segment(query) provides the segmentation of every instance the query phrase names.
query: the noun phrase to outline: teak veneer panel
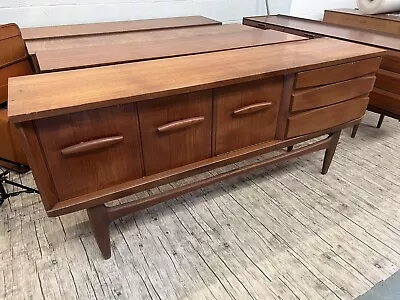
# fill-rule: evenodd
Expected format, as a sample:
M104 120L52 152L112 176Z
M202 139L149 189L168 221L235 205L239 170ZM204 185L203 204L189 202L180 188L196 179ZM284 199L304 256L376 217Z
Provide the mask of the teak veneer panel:
M388 51L387 55L383 56L381 66L380 65L381 69L382 69L397 73L400 73L400 52ZM399 39L400 41L400 37L399 35Z
M28 59L26 59L19 62L0 69L0 103L7 101L8 97L8 78L10 78L19 76L23 75L32 74L32 68Z
M36 57L41 72L48 72L72 69L76 68L89 67L145 60L178 56L234 49L279 43L300 40L304 38L275 31L262 31L253 28L253 30L222 34L200 35L185 38L161 40L146 42L117 44L89 47L84 47L37 52Z
M363 15L359 10L349 9L341 9L339 10L325 10L323 21L328 23L359 28L392 34L400 34L400 18L384 14L372 15Z
M335 64L381 56L384 51L366 46L337 40L323 38L321 39L309 40L232 50L150 61L102 67L13 78L9 82L9 116L11 121L18 122L85 110L179 94L276 76Z
M212 151L211 143L212 113L212 90L202 91L143 102L138 103L139 118L144 160L145 174L149 175L185 165L211 157Z
M376 88L374 88L374 89L370 94L370 105L373 106L380 108L384 110L400 116L400 95L392 93Z
M370 76L368 77L363 77L341 82L317 87L309 88L298 91L293 94L291 111L301 111L324 106L340 102L368 94L373 88L375 80L375 76Z
M262 24L266 24L266 27L273 25L277 27L281 27L283 31L286 28L301 31L303 36L304 33L340 39L383 48L398 51L400 51L400 47L399 38L394 35L375 32L345 26L335 25L319 21L300 18L282 15L270 16L246 17L243 20L243 24L253 26L259 23Z
M216 113L216 154L219 154L274 139L275 135L279 107L282 94L283 76L274 77L274 78L229 86L219 88L214 91L214 97Z
M59 197L60 201L85 194L143 176L143 169L141 159L139 128L135 103L77 113L34 121L43 151L47 159L47 165ZM119 136L123 138L119 142L105 147L99 147L91 151L68 155L63 154L63 149L73 146L79 146L90 141Z
M306 112L298 113L289 117L288 126L287 138L290 138L319 131L345 123L363 116L368 105L369 99L367 98L363 98L353 99L340 103L325 107L312 110Z
M398 94L400 94L400 74L385 70L379 70L377 74L376 75L376 80L375 87L379 89Z
M357 61L345 64L322 68L304 72L300 72L297 74L295 86L297 88L304 88L317 86L329 84L351 79L376 72L379 68L381 62L381 58L373 58L367 60Z
M22 28L21 30L23 38L26 40L72 36L89 35L135 31L143 31L159 29L175 28L180 27L203 26L221 24L221 22L201 16L186 16L184 17L178 17L166 18L152 19L134 20L114 22L109 22L85 24L64 25L58 26L37 27L29 28Z
M29 55L33 55L38 52L43 51L77 48L118 44L129 43L152 42L178 38L184 38L201 35L221 34L225 34L237 32L245 32L255 30L253 28L239 24L224 24L226 25L202 26L173 29L164 29L148 31L103 34L99 35L80 36L72 37L62 37L47 39L27 40L26 43Z

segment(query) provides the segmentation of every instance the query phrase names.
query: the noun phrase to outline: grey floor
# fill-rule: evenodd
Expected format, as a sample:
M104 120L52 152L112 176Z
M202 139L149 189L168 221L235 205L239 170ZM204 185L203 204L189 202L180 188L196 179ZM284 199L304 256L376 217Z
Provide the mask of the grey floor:
M48 218L37 195L26 195L14 198L0 207L0 299L258 299L355 299L400 270L400 123L386 118L381 129L375 129L378 115L368 114L364 120L356 139L350 139L348 129L343 134L329 173L324 176L320 174L323 152L315 153L214 185L117 221L111 227L113 258L104 262L97 247L85 213L80 212L57 218ZM32 176L28 174L22 177L24 183L33 184ZM163 186L160 190L169 189L178 184ZM142 194L159 192L155 189ZM120 201L133 200L135 196Z
M397 272L389 278L379 283L366 293L358 298L356 300L400 300L400 272Z

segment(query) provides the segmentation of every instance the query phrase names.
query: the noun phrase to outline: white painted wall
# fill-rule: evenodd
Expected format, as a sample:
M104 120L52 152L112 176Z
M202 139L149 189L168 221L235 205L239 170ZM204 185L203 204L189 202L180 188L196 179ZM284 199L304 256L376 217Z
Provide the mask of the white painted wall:
M290 14L294 16L315 19L319 20L323 18L323 14L325 9L346 8L356 8L356 0L292 0Z
M216 19L227 23L234 22L241 22L243 16L261 15L265 14L265 0L0 0L0 23L16 22L21 27L26 27L86 23L138 19L167 17L191 15L201 15Z
M190 15L201 15L216 19L226 23L241 22L243 16L266 15L265 0L0 0L0 23L16 22L21 27L26 27L86 23L138 19L168 17ZM322 18L324 9L349 7L353 9L356 5L356 0L269 0L270 14L290 14L295 16L318 19Z
M290 14L292 0L268 0L270 12L271 15L280 14Z

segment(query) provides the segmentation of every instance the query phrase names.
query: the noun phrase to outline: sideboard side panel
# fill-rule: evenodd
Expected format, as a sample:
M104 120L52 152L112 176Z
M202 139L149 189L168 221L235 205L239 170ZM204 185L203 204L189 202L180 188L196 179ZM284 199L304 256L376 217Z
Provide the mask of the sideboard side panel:
M43 203L46 210L50 210L59 200L58 196L49 171L34 125L32 121L29 121L17 124L17 125L21 133L23 147L29 163L31 169L35 179L36 184L40 192L41 198Z

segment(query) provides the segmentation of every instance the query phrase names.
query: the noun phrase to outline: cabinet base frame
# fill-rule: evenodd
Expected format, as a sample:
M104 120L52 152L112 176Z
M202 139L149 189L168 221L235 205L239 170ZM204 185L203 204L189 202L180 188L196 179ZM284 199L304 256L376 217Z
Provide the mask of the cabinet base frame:
M127 203L109 207L103 204L87 209L87 211L94 235L98 245L105 259L109 259L111 256L110 237L109 226L112 222L122 217L136 212L185 194L198 189L232 177L238 176L256 169L314 152L326 149L322 170L322 174L326 174L330 166L341 134L341 130L332 133L325 139L283 154L249 165L219 174L215 176L192 183L164 192Z

